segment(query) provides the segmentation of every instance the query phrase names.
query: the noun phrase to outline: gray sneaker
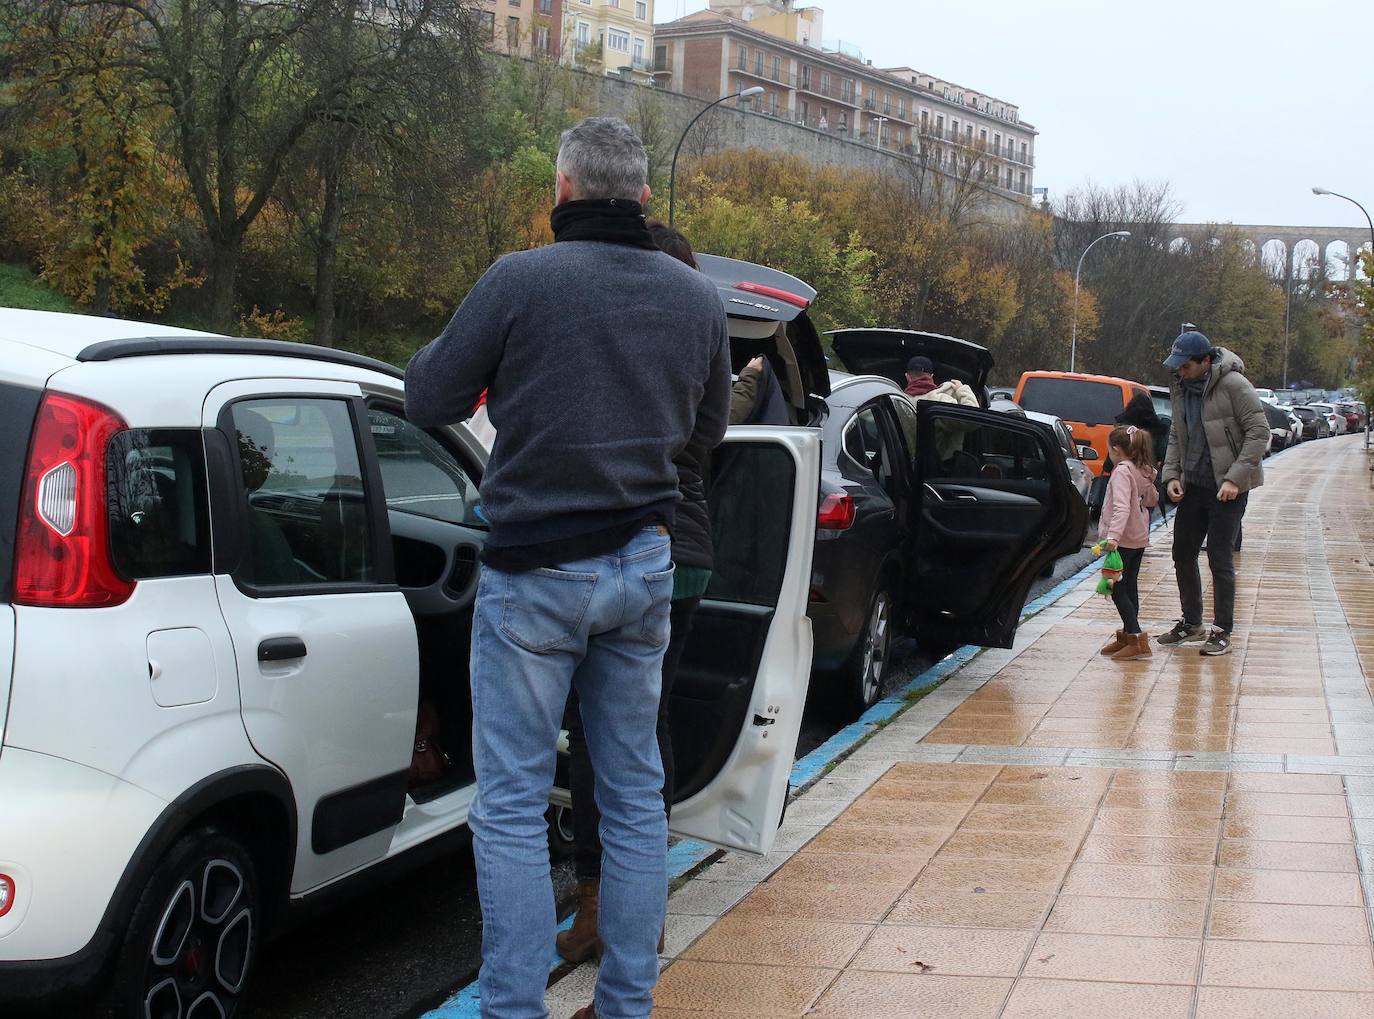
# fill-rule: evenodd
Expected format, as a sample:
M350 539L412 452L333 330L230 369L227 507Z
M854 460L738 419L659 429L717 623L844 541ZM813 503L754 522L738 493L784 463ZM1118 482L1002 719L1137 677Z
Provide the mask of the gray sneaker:
M1201 656L1217 656L1229 654L1231 650L1230 633L1214 628L1200 651Z
M1198 643L1206 641L1209 636L1208 628L1202 624L1188 624L1180 618L1171 630L1158 636L1155 641L1163 646L1171 646L1183 644Z

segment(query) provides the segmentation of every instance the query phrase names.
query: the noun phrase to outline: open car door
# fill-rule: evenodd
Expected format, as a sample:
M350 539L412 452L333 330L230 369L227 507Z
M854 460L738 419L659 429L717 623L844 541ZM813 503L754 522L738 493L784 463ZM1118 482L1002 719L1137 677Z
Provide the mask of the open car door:
M671 695L670 719L676 766L676 791L670 831L728 849L762 854L770 850L788 790L811 668L812 636L807 612L819 485L820 431L813 429L755 426L731 429L713 456L709 495L716 560L710 584L695 617Z
M1065 457L1048 431L1036 423L1004 414L927 401L917 401L916 495L910 573L917 588L912 599L918 635L937 635L941 641L1010 648L1032 580L1061 553L1083 522L1074 515Z

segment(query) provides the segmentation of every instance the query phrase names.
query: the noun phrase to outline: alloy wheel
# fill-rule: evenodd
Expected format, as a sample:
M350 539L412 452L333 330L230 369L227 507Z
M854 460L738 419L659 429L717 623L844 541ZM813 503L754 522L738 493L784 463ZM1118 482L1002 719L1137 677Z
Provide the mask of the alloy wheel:
M890 630L891 605L887 591L880 591L875 598L865 633L860 692L862 705L866 707L874 704L881 694L882 680L885 673L890 650L891 635Z
M162 911L147 957L143 1019L225 1019L232 1014L249 970L254 920L253 897L240 867L223 858L202 858L196 862L190 874L173 889Z

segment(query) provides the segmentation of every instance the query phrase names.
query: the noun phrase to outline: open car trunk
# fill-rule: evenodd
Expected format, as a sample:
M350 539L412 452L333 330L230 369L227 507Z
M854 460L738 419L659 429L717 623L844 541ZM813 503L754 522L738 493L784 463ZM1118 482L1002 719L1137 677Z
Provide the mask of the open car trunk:
M993 354L986 348L973 342L941 334L911 330L880 328L851 328L830 332L833 350L847 370L856 374L875 375L887 378L904 388L907 362L919 354L933 361L937 383L956 378L973 389L983 407L987 407L987 381L994 364Z

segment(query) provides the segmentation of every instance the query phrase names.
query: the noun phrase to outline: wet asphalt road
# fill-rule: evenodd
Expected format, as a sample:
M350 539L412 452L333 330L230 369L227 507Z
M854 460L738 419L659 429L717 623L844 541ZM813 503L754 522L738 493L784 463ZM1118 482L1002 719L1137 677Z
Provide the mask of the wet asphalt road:
M471 851L462 847L332 910L266 946L255 985L240 1014L246 1019L400 1019L419 1015L445 1001L456 989L475 979L480 949L480 915ZM839 716L823 696L810 698L796 755L803 756L853 719ZM887 692L893 691L940 659L950 648L921 648L909 640L896 647ZM1087 550L1060 560L1052 577L1039 578L1027 600L1032 600L1083 567L1091 557ZM553 866L555 892L566 911L575 881L569 862Z

